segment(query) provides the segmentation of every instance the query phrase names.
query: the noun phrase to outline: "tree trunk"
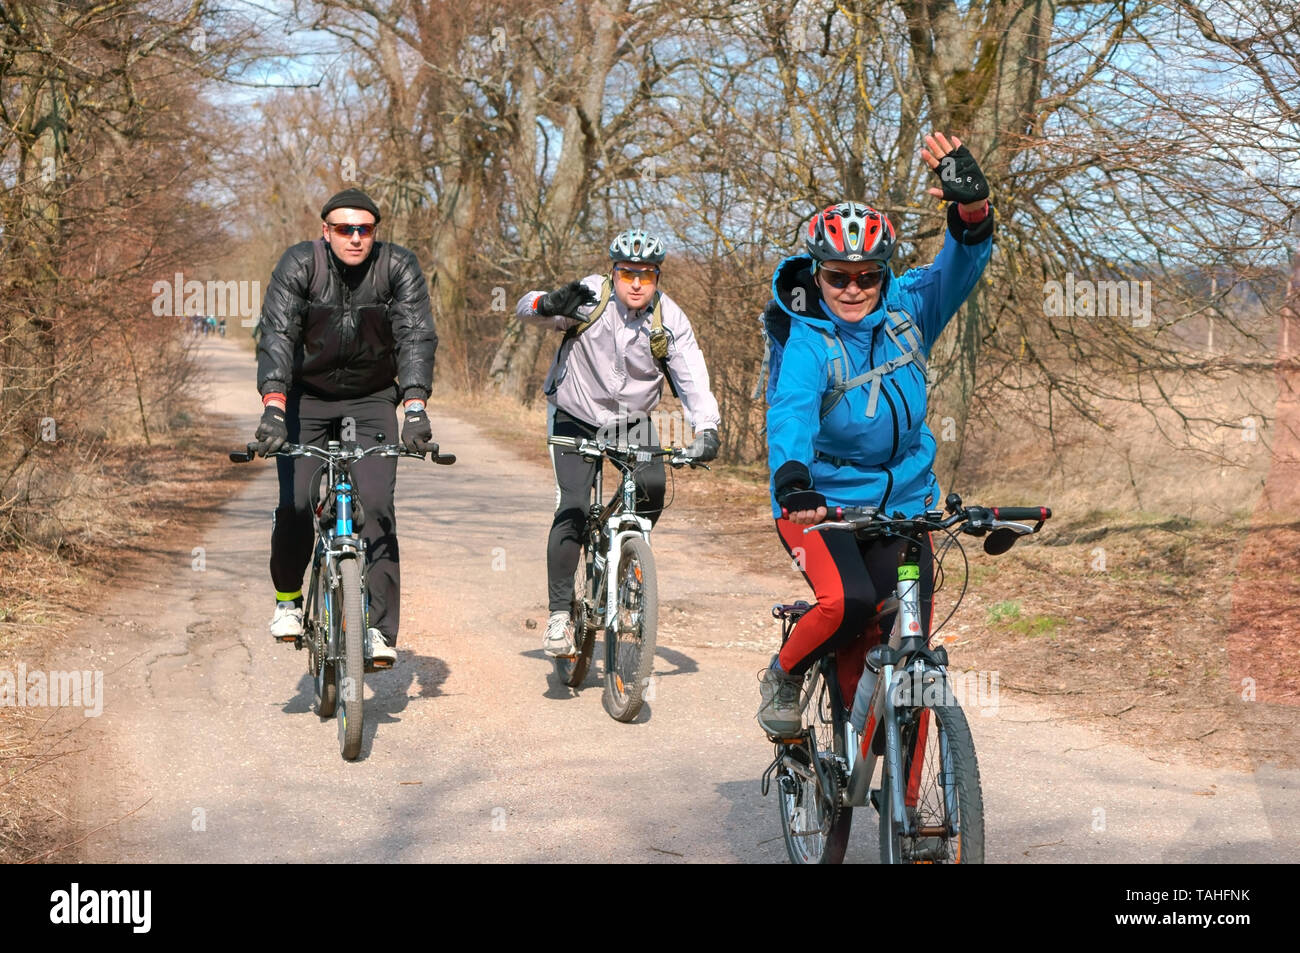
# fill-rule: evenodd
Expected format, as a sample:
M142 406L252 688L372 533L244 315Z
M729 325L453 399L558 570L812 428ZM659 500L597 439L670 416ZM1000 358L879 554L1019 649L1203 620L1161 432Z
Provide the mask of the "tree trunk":
M65 146L65 131L56 89L57 79L39 54L30 54L18 72L38 79L29 102L32 108L18 137L22 151L20 160L18 216L12 248L17 249L16 267L5 280L13 316L4 343L4 364L7 372L3 385L3 410L6 419L20 421L24 429L52 409L55 352L52 314L57 295L57 256L60 237L60 210L57 198Z

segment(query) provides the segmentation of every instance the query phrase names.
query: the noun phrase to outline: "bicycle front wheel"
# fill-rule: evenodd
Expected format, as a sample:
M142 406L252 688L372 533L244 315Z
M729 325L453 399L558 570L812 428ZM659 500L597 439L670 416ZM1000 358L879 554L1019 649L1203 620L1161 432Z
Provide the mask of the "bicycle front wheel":
M607 610L613 617L606 629L604 704L610 715L621 722L631 722L641 710L653 664L657 625L657 580L652 552L647 541L639 537L630 537L623 542L618 570L617 605Z
M969 727L961 708L954 706L941 707L904 709L900 713L900 736L903 759L904 804L914 832L905 837L901 821L893 816L890 772L886 765L880 796L880 854L882 863L984 863L984 818L978 767Z
M366 635L360 583L360 556L341 559L340 564L341 586L339 592L341 626L339 659L337 665L338 695L341 705L338 720L338 735L341 754L344 759L353 760L360 754L363 724L364 672L364 642Z
M852 824L852 809L839 803L845 780L842 765L846 747L845 736L846 714L840 701L834 668L826 661L813 666L805 677L802 696L805 738L810 731L815 744L820 771L812 765L808 744L786 746L787 760L778 777L778 796L784 841L790 861L796 864L837 864L843 861Z
M596 626L587 609L588 588L592 583L592 563L590 550L584 545L579 563L575 572L570 614L573 624L573 636L575 647L575 656L555 657L554 662L556 674L560 681L567 686L575 688L581 686L589 670L594 648Z

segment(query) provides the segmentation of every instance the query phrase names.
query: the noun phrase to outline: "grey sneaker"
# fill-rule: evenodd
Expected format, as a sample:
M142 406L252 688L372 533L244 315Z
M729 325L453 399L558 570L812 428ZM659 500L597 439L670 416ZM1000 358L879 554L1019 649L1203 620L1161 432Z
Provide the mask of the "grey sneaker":
M788 675L777 668L770 666L759 674L762 703L757 715L759 723L768 734L780 737L788 737L798 734L803 728L801 716L800 695L803 678ZM777 662L774 655L773 663Z
M370 643L370 652L371 662L374 668L379 669L392 668L397 658L395 648L389 646L383 633L376 628L372 627L368 629Z
M550 657L567 657L575 654L575 648L572 636L572 626L569 613L565 611L554 611L550 615L543 641L543 650Z
M278 601L273 617L270 623L270 632L273 638L278 641L293 641L303 633L303 610L293 601Z

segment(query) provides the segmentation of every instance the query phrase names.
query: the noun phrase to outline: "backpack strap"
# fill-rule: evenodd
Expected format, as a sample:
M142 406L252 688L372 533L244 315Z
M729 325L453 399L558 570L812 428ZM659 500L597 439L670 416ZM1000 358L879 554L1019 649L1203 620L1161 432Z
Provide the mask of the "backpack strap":
M372 286L379 301L386 305L390 303L392 298L391 283L392 254L390 243L382 242L370 271Z
M917 363L925 374L926 364L917 329L906 311L889 311L889 322L883 328L891 341L903 353L894 358L846 380L846 361L841 343L825 332L821 332L829 347L835 347L837 354L831 357L829 373L832 385L822 397L821 418L825 418L848 391L867 384L871 385L865 414L869 419L876 414L883 377L911 363Z
M679 396L675 385L667 367L668 359L669 337L662 324L661 304L661 292L656 290L650 305L650 314L651 326L650 337L651 351L667 381L671 392L675 398ZM602 278L601 291L597 301L585 319L566 330L561 345L578 337L591 327L601 317L613 294L612 276L607 275Z
M650 318L651 322L650 341L652 354L659 366L668 384L673 397L680 399L676 386L668 368L668 362L670 338L662 323L661 306L661 292L656 290L650 306Z
M313 255L312 270L309 282L308 303L309 307L313 301L320 301L328 282L328 249L325 239L323 238L313 243Z
M598 299L585 319L580 319L579 323L568 328L564 333L562 344L578 337L595 324L603 313L612 295L612 281L610 275L605 275L602 279L601 291Z
M819 329L830 353L828 372L831 386L823 396L821 401L820 418L824 419L840 401L851 386L857 386L846 382L847 368L847 359L837 333L832 334Z

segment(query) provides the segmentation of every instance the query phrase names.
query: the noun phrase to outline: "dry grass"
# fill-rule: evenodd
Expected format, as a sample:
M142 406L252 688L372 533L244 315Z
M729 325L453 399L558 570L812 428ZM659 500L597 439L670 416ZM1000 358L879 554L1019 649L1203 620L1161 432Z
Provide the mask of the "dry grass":
M145 563L175 532L191 534L216 518L216 508L234 493L247 473L220 463L238 435L221 423L202 419L189 428L173 431L163 444L147 448L137 443L103 444L71 465L67 455L62 470L51 469L35 486L46 506L23 524L24 537L11 540L0 553L0 670L14 672L20 660L30 670L43 669L71 629L85 618L85 605L93 605L120 576ZM55 850L76 840L77 820L68 816L71 782L63 759L84 744L77 730L85 718L58 718L59 709L1 707L0 712L0 863L61 857Z

